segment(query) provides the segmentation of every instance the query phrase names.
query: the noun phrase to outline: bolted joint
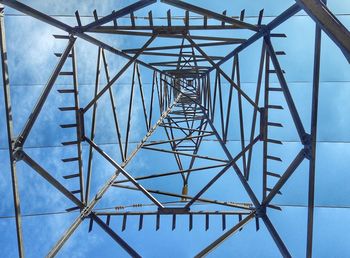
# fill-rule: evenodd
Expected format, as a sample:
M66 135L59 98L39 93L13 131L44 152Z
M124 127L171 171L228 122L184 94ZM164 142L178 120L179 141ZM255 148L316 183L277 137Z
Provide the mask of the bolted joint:
M16 147L13 152L13 157L15 161L19 161L23 159L24 156L23 149L22 147Z
M159 206L158 211L159 213L164 214L186 214L190 212L190 208L188 206L187 208L183 207L176 207L160 208Z
M301 141L304 146L307 145L311 145L312 141L311 136L310 134L304 134L301 140Z
M259 28L259 32L260 32L265 36L269 36L270 34L270 30L267 25L260 25Z
M265 139L266 139L266 109L262 107L260 109L259 107L260 119L260 135L259 140L262 141Z
M23 144L23 136L19 136L18 138L14 139L12 139L12 144L14 145L14 149L18 148L22 148Z
M304 146L304 154L306 158L310 160L312 156L312 146L311 135L307 134L305 134L302 138L302 143Z
M81 28L83 27L77 26L73 28L72 27L71 36L78 34L83 33L84 33L83 29Z
M81 212L80 218L81 217L83 219L84 219L91 216L92 210L87 207L85 207Z
M186 29L175 29L171 27L160 27L162 28L153 29L152 31L154 35L166 35L181 34L186 35L188 34L188 30Z
M310 145L305 145L304 148L304 155L306 159L311 160L312 156L312 146Z
M82 108L81 107L78 111L78 117L77 115L78 121L78 135L80 139L80 141L84 141L85 139L85 134L84 117L84 109Z
M257 206L255 216L256 218L260 218L266 215L266 206L262 205L258 207Z

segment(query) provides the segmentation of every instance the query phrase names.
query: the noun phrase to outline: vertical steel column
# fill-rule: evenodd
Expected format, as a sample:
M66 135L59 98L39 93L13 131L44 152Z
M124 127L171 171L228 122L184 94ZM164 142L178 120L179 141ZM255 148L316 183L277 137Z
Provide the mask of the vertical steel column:
M76 119L77 127L76 125L77 143L77 150L79 161L78 159L79 173L80 194L81 200L84 204L85 203L84 182L83 170L82 149L82 139L84 132L84 118L80 113L81 111L79 107L79 92L78 88L77 67L76 58L75 47L73 46L71 51L72 55L73 80L74 92L74 100L76 109L75 111Z
M86 184L85 199L88 204L89 200L90 190L91 180L92 166L93 154L93 150L92 146L89 146L88 165ZM98 54L97 61L96 74L95 81L94 98L98 94L100 77L101 65L101 61L102 49L98 47ZM93 142L95 137L96 123L97 101L93 106L91 122L91 129L90 138Z
M308 202L307 239L306 258L312 258L313 233L314 202L315 186L315 177L316 155L317 117L318 113L318 98L319 92L320 70L320 64L321 42L321 27L316 23L315 40L314 67L313 76L313 84L312 103L311 126L311 137L310 149L309 177ZM323 1L326 3L326 0Z
M5 105L6 121L8 141L10 164L11 168L11 172L12 188L14 201L15 215L17 235L19 257L24 257L24 253L22 237L22 226L21 217L20 202L19 191L18 187L16 165L16 160L14 156L14 136L13 129L12 110L10 92L10 86L8 69L7 58L6 40L5 36L4 13L3 8L1 5L0 22L0 34L1 54L2 74L4 94Z
M268 117L269 93L270 81L269 79L270 61L270 56L267 50L266 52L265 73L265 77L264 98L264 109L261 111L263 112L262 116L264 121L261 121L263 133L262 137L263 143L263 181L262 198L263 201L266 197L267 179L267 174L266 174L268 170L267 161L268 143L267 145L268 133L268 123L267 125Z

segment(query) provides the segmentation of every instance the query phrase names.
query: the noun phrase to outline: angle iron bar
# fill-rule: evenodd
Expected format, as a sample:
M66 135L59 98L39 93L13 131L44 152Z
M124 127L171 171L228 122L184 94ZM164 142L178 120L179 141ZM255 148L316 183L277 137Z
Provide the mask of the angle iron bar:
M198 201L206 203L209 203L224 206L243 209L249 210L251 210L254 209L250 205L243 205L238 203L226 202L214 200L199 198ZM192 199L193 197L186 195L179 194L167 192L156 190L151 189L147 189L147 191L151 193L156 194L174 197L179 198L188 199ZM113 184L114 187L116 187L130 190L134 190L139 191L139 189L135 187L127 186L125 185Z
M262 47L260 61L258 77L257 86L255 96L255 102L258 106L260 95L260 93L261 89L264 65L266 48L265 44L263 42ZM250 136L250 141L252 141L254 137L256 125L257 116L258 110L254 109L251 129ZM251 164L253 151L253 147L248 151L247 168L247 180L249 180Z
M241 142L241 149L244 150L245 146L244 124L242 97L240 92L238 92L238 97L239 115L239 119ZM236 66L236 69L237 85L240 89L241 87L240 72L239 59L239 55L237 54L234 59L234 62ZM247 178L247 167L246 158L246 154L244 151L242 158L243 171L246 178ZM254 103L256 103L255 100Z
M320 79L321 45L321 41L322 35L320 26L316 25L315 36L314 66L313 77L313 87L312 100L311 123L311 136L309 164L308 201L308 208L307 231L307 238L306 257L312 257L313 247L313 230L314 210L315 200L314 202L315 190L316 155L317 137L317 127L318 107L319 87ZM322 1L326 4L326 0Z
M163 66L174 65L174 67L177 67L178 62L177 61L173 61L171 60L169 61L157 62L153 62L149 63L150 65L155 66ZM208 62L207 59L203 58L204 59L197 59L197 62ZM182 61L179 63L186 63L193 62L195 61ZM215 60L215 59L216 58L212 59ZM210 71L210 70L211 69L207 70Z
M16 162L14 155L14 149L15 145L13 141L14 134L13 127L13 121L11 100L9 75L7 59L7 54L6 37L4 20L3 11L4 11L2 7L0 15L0 37L2 76L3 87L5 108L6 119L7 137L9 153L9 159L11 171L11 177L12 191L15 214L16 231L18 254L20 258L24 257L24 251L22 229L22 223L19 192L17 175Z
M141 77L139 67L139 65L137 65L137 75L139 86L140 93L141 99L143 110L146 125L146 129L148 132L149 128L149 125L147 111L145 102L143 89Z
M119 124L116 107L115 100L113 92L111 88L109 88L109 93L112 110L113 117L117 135L119 145L119 149L122 161L126 160L124 158L123 146ZM105 74L108 84L110 81L110 77L107 60L106 57L104 50L102 50L102 58L105 70Z
M234 44L236 44L235 41L228 41L224 42L216 42L204 43L200 43L197 45L201 47L220 46ZM147 48L146 52L149 51L169 50L174 49L179 49L183 46L181 45L169 45L169 46L151 47ZM128 53L134 53L138 51L140 49L136 48L133 48L135 49L126 49L122 50L123 52ZM189 44L185 45L184 43L183 48L191 48L193 47Z
M128 113L127 120L127 124L125 138L124 158L124 160L127 156L128 146L129 142L129 138L131 125L131 121L132 109L133 105L134 97L135 81L136 69L137 64L135 63L134 62L132 77L131 81L131 85L129 101Z
M191 136L183 138L175 138L170 140L162 141L152 141L149 143L143 145L146 146L150 146L162 144L172 142L181 141L197 138L212 136L213 134L214 133L209 133L211 134L197 135Z
M222 92L221 81L221 77L219 74L218 79L218 88L219 102L220 114L221 128L222 132L222 136L224 139L224 133L225 135L224 130L225 129L224 122L224 118L223 103Z
M128 30L119 30L112 27L100 27L89 31L92 33L106 34L119 35L127 35L144 37L148 37L152 35L154 33L159 33L159 37L166 38L183 38L182 34L182 31L176 34L172 32L166 33L165 33L161 30L153 30L153 32L132 31ZM227 37L205 36L194 35L193 38L199 40L215 41L232 42L234 41L238 44L246 42L246 39L234 38Z
M180 155L186 156L199 158L204 159L220 162L228 162L228 160L226 160L215 158L210 157L206 156L198 155L191 154L177 151L172 151L164 149L161 149L149 147L143 147L143 149L145 149L149 150L162 152L169 153L174 153Z
M173 214L180 215L187 215L191 214L196 215L203 215L207 214L212 215L224 215L222 214L229 215L248 215L252 212L242 211L191 211L186 211L183 209L179 209L179 211L178 212L175 208L172 213L165 211L159 210L161 211L131 211L119 212L115 211L111 212L93 212L98 216L121 216L125 215L130 216L135 216L146 215L144 216L151 215L155 215L159 214L164 215L175 215Z
M123 30L132 30L141 31L145 30L149 31L158 30L167 31L165 30L174 31L181 31L188 30L186 31L197 30L232 30L243 29L232 25L227 25L223 26L219 25L209 25L205 27L206 26L200 25L191 25L187 26L179 25L173 25L169 28L167 28L161 25L160 26L156 25L155 26L143 25L132 26L128 25L121 25L113 28ZM113 27L111 26L102 26L105 27Z
M268 174L267 176L268 166L268 141L267 143L268 135L268 129L269 129L267 121L269 120L269 108L268 110L269 102L269 95L270 79L268 71L269 71L270 67L270 56L267 50L265 48L265 55L266 55L265 59L266 59L264 68L265 72L264 84L264 108L260 109L261 110L260 121L260 125L261 139L263 142L263 162L262 167L263 171L262 176L263 177L262 182L262 199L263 201L266 197L267 193L266 189L267 187L267 180ZM264 41L265 47L266 45Z
M173 53L159 52L155 52L145 51L140 55L160 56L171 57L189 57L193 58L193 55L181 55ZM210 58L217 60L219 60L223 58L222 56L210 56ZM184 71L182 70L174 70L178 72ZM203 56L196 56L201 58Z
M72 61L73 77L74 97L74 101L76 109L75 111L77 128L76 126L77 145L78 163L79 177L80 197L82 202L85 203L84 186L83 162L82 153L82 145L81 143L84 132L84 118L79 107L79 96L77 72L77 66L75 49L74 44L71 51L72 55Z
M90 145L89 147L88 162L86 185L85 199L87 203L89 199L90 190L90 186L92 169L93 149ZM101 63L101 58L102 50L100 47L98 50L97 64L96 71L95 83L94 96L96 96L98 92L101 68L100 69ZM96 121L97 101L93 106L91 126L91 130L90 139L94 140L95 134L96 125Z
M210 166L202 167L187 169L176 171L159 174L159 173L154 174L146 176L135 177L135 180L143 180L148 179L161 177L168 176L185 173L188 172L196 172L211 169L226 166L226 162L225 164L222 164ZM127 179L123 180L115 181L115 184L124 183L129 181L130 180Z

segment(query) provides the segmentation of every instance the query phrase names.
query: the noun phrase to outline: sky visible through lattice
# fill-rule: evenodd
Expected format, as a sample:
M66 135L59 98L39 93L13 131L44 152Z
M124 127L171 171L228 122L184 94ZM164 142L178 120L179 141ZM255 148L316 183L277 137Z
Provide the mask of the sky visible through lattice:
M350 166L348 160L350 156L350 118L347 114L350 107L350 80L349 65L339 49L324 33L322 39L317 149L314 239L314 257L346 257L350 252L347 235L350 202L349 197ZM66 45L65 41L54 39L51 34L61 34L59 30L30 17L20 15L10 8L5 8L5 19L14 125L15 135L19 133L57 61L53 53L62 51ZM24 247L28 257L42 257L46 254L78 214L64 211L73 205L22 162L18 162L18 177L23 218ZM204 230L204 217L196 218L193 231L188 232L188 218L178 218L176 231L171 231L171 217L162 219L160 231L155 231L155 218L146 217L143 231L137 231L138 218L128 217L127 230L121 233L122 217L114 218L111 225L125 240L145 257L191 257L222 234L220 220L211 217L209 231ZM305 128L310 131L313 59L315 23L301 11L275 30L287 34L287 39L273 39L274 49L286 52L286 56L279 59ZM59 94L56 90L68 86L70 82L60 78L56 83L24 147L30 156L38 161L60 181L72 188L76 186L64 181L61 176L75 168L60 161L70 156L75 150L61 146L61 142L72 139L72 131L62 130L58 124L71 122L74 116L59 111L58 107L63 106L73 100ZM281 205L282 211L269 210L269 216L294 257L304 257L306 244L308 161L304 161L282 189L283 195L276 197L272 203ZM17 257L15 228L7 144L4 105L0 105L0 197L0 257ZM251 222L240 232L231 237L212 253L211 257L280 257L278 250L264 225L260 222L260 230L255 233L255 223ZM126 253L96 225L91 233L87 233L89 224L86 220L59 253L57 257L127 257ZM76 18L68 16L79 10L84 24L92 21L91 13L96 8L100 16L132 3L133 1L83 1L36 1L21 1L72 25L76 25ZM224 0L219 3L212 1L187 1L221 13L225 9L230 16L238 16L242 8L246 10L247 21L255 24L260 8L265 10L264 24L268 22L295 2L266 0L262 1ZM283 145L271 150L282 158L283 162L271 169L284 170L302 147L284 99L271 94L272 102L286 107L283 112L272 114L271 118L284 124L283 129L273 131L274 138L283 141ZM93 96L96 69L97 47L78 39L76 44L80 103L84 107ZM111 117L111 110L107 94L99 102L95 142L120 163L120 158L117 153L117 139ZM242 89L250 96L254 95L256 85L262 41L253 44L240 55ZM126 169L135 176L158 172L167 167L177 165L169 155L149 153L143 149ZM250 202L234 173L223 176L204 196L216 200ZM149 202L146 198L135 192L113 188L103 197L96 210ZM113 88L117 101L117 107L122 131L126 128L132 70L131 66ZM96 154L93 161L94 177L91 192L95 193L114 170L102 157ZM138 101L133 110L130 149L135 148L146 132L143 126L142 107ZM95 35L100 39L119 49L139 47L148 39L141 37ZM180 175L143 183L145 187L181 193L182 184ZM260 200L261 196L261 179L262 149L260 144L254 151L251 184ZM339 0L328 0L328 6L346 26L350 27L350 2ZM227 147L234 153L239 152L240 145L237 113L233 112ZM165 17L169 6L158 2L134 15L142 18L152 9L154 17ZM220 158L224 156L217 142L213 140L203 142L203 155L210 155ZM211 175L191 175L188 193L195 194ZM110 72L113 76L127 62L123 58L107 53ZM146 98L150 93L153 73L141 67L142 77ZM223 56L232 50L227 47L219 47L209 54ZM157 39L152 46L166 42L171 45L181 43L179 39ZM249 32L226 32L221 36L248 37ZM244 102L246 121L252 121L248 103ZM148 62L161 61L161 57L145 56L141 59ZM222 82L224 101L228 96L228 83ZM159 130L150 140L165 138L164 132ZM88 154L88 146L83 143L83 153L85 165ZM173 16L182 16L184 12L172 7ZM162 201L180 201L176 198L157 196ZM232 62L222 67L229 74ZM129 19L120 19L120 24L129 24ZM138 18L135 23L148 23L144 19ZM105 77L101 75L101 88L106 82ZM140 98L140 93L135 89L135 99ZM206 205L202 204L197 209L207 209ZM228 226L233 226L236 221L229 221ZM163 19L154 19L160 23L165 23ZM1 90L0 103L4 102ZM86 119L91 121L91 111ZM216 32L209 31L208 35L212 36ZM248 126L246 136L251 131ZM200 22L193 18L192 23ZM148 210L154 207L144 207Z

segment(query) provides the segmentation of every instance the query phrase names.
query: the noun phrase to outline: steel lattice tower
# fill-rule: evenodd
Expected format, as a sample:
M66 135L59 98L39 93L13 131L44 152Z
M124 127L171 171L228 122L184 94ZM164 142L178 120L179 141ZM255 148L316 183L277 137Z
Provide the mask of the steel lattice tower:
M64 31L61 35L54 35L57 40L66 41L66 48L60 53L56 53L58 61L39 98L19 135L14 136L10 92L11 75L7 67L6 36L4 28L4 7L0 18L2 71L7 123L19 256L24 257L21 222L20 198L17 184L16 163L24 162L73 203L73 207L67 207L67 211L79 211L77 218L46 256L54 257L83 221L89 220L91 231L95 223L101 228L134 258L142 256L110 227L110 221L114 216L123 218L123 231L126 227L127 216L139 216L139 230L143 228L144 216L153 216L158 230L162 216L172 216L172 230L175 230L177 216L187 216L190 231L197 216L205 216L205 229L209 229L209 217L220 217L224 234L195 256L205 256L229 237L243 229L246 224L254 220L258 231L259 223L263 222L283 257L291 257L287 247L269 218L267 209L279 209L272 201L300 164L305 160L309 163L307 238L306 257L312 257L312 249L317 115L319 79L321 30L327 34L350 60L350 33L328 9L325 3L319 0L300 0L268 23L263 23L263 11L261 11L255 24L245 22L244 10L239 17L228 17L225 12L221 14L179 0L161 0L162 4L182 9L185 15L181 25L174 25L170 9L161 25L155 25L152 12L148 12L147 25L138 25L134 13L152 5L157 0L142 0L101 18L94 10L94 21L83 25L79 13L75 13L77 25L73 27L17 1L11 0L0 0L2 4ZM76 147L76 156L64 158L63 163L77 163L77 172L62 175L66 181L75 182L77 189L70 189L27 153L24 145L46 101L59 77L71 78L72 86L58 89L59 93L74 99L71 105L60 107L60 111L74 117L74 122L60 125L63 130L72 130L72 139L61 143L65 146ZM311 118L311 127L303 124L289 89L287 81L279 60L286 53L275 49L272 40L278 38L283 39L286 34L275 32L276 28L303 9L316 22L316 28ZM281 161L280 157L270 153L270 145L281 145L282 141L273 138L271 131L284 126L281 122L271 120L271 113L282 110L287 107L299 137L302 147L284 171L269 171L270 163ZM98 53L94 94L87 105L81 106L80 96L82 89L78 89L78 61L75 44L77 40L85 41L95 46ZM118 143L118 161L109 154L95 140L97 117L99 113L98 103L104 95L108 96L112 112L109 117L114 122ZM119 188L141 192L154 205L155 209L145 211L141 205L135 205L132 211L126 210L116 202L116 211L102 211L95 209L100 200L112 188ZM259 40L263 40L257 82L253 96L241 88L240 73L240 53ZM202 196L226 173L233 173L249 197L250 202L213 200ZM126 166L142 151L153 153L161 152L163 156L176 161L176 168L170 167L160 173L135 176ZM132 72L126 127L122 129L116 103L117 99L112 89L129 68ZM140 48L120 50L92 36L94 34L139 36L150 37ZM93 154L104 158L116 170L95 194L91 195L91 185L94 180ZM182 186L178 193L145 188L142 182L173 176L181 176ZM135 105L140 106L145 134L133 149L131 123ZM239 125L235 127L240 136L240 150L234 153L227 145L233 112L239 117ZM199 191L191 192L191 175L204 173L214 171ZM108 66L107 53L124 58L126 62L116 74L112 73ZM252 158L259 143L262 148L262 170L252 172ZM249 32L251 36L244 38L225 37L218 33L224 30L237 30ZM233 50L224 57L209 54L207 50L217 46L228 47ZM203 147L203 143L212 140L218 153L223 153L223 158ZM174 205L164 202L156 196L170 196L178 199L181 205ZM262 186L254 190L250 183L251 177L262 176ZM149 63L142 61L141 56L158 56L163 61ZM204 203L217 208L202 211L194 208L195 203ZM201 16L201 24L192 25L190 17L191 12ZM238 221L232 228L226 229L227 217L235 217ZM130 17L130 25L118 25L117 20L126 16ZM148 76L153 80L149 88L142 84L142 79ZM182 40L182 44L172 46L169 42L174 38ZM83 143L88 146L88 157L83 159ZM273 103L270 97L277 93L281 103ZM218 30L217 36L206 36L205 31ZM251 124L242 118L247 111L251 117ZM162 131L162 139L151 138L158 131ZM230 75L221 67L230 63ZM100 79L103 75L108 83L100 87ZM270 83L271 76L276 76L278 84ZM161 44L151 46L158 38L162 39ZM142 75L146 69L148 74Z

